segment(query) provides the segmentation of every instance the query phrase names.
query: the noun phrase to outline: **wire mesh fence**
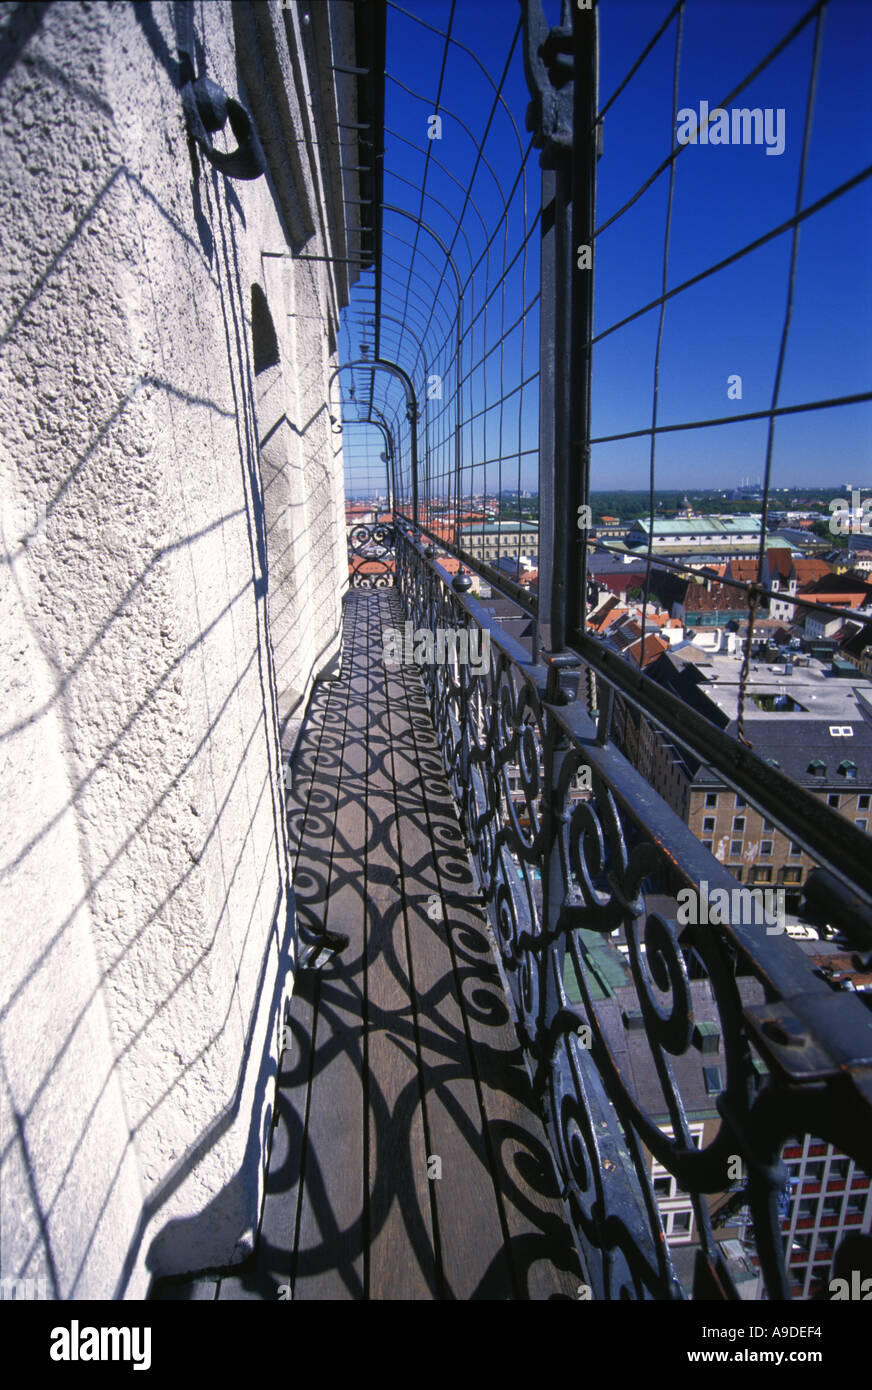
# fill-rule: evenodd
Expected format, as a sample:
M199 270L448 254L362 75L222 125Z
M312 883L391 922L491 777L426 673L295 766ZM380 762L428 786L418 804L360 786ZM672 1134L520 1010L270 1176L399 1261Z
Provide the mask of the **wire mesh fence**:
M717 624L717 612L739 610L743 692L756 635L760 642L772 617L815 612L844 618L844 604L827 603L827 586L785 610L785 576L796 592L790 542L778 534L778 489L808 475L808 461L816 456L849 475L867 465L871 399L869 341L863 341L870 274L859 249L868 222L872 142L859 140L848 153L836 137L856 7L821 3L783 7L756 26L741 26L743 42L733 44L720 70L737 75L728 92L715 103L712 67L702 44L703 7L676 3L617 80L597 119L609 129L636 128L637 140L611 139L599 170L597 225L592 238L599 282L609 286L599 301L594 335L592 485L613 473L618 458L626 476L647 474L648 511L633 536L644 564L643 623L658 587L652 574L703 584L714 601L700 605ZM744 474L760 479L752 517L736 528L711 529L710 554L698 545L685 559L687 533L706 531L662 516L656 489L681 474L696 486L686 490L719 492ZM841 340L820 333L826 295L840 318ZM650 253L639 275L628 274L632 248L644 245ZM743 698L739 702L738 737L743 737ZM605 538L596 541L601 552L616 547ZM678 592L660 577L659 589Z
M860 702L872 668L872 587L821 556L838 529L829 509L816 550L792 533L778 491L821 465L860 472L868 463L870 347L863 327L870 283L861 230L870 216L870 142L837 140L847 93L861 90L853 32L857 8L834 0L785 5L753 25L689 0L644 7L602 4L594 13L529 0L515 19L502 7L447 2L422 9L388 4L384 115L376 255L344 318L339 379L351 526L391 508L435 543L450 575L467 565L477 592L510 597L509 611L535 614L531 651L575 645L607 684L616 678L615 653L660 683L656 701L647 685L641 701L663 758L710 764L763 809L784 801L787 779L814 798L791 830L801 840L825 795L830 837L814 860L831 866L840 831L848 838L835 863L844 880L866 825L872 764ZM385 579L393 565L380 534L353 562L358 583ZM783 752L778 717L814 746L802 766ZM842 661L860 692L856 709L835 696L831 677ZM619 488L635 486L637 507L619 519L603 511ZM720 19L731 37L715 55L710 41ZM762 882L796 866L753 865ZM780 818L778 862L794 841ZM829 304L839 315L839 333L825 332ZM626 707L619 699L593 698L609 713ZM702 717L691 738L686 704ZM731 744L760 755L735 761ZM727 486L757 476L757 486Z
M872 591L790 532L787 497L822 476L858 478L868 466L870 348L866 326L870 279L862 232L870 217L870 148L840 138L846 110L862 89L853 6L829 0L768 10L694 3L574 6L524 1L518 21L505 5L388 5L381 253L344 318L339 377L349 498L378 524L382 497L401 532L366 536L384 558L395 541L405 596L420 619L473 623L415 548L416 533L450 578L461 565L535 621L529 646L510 644L486 678L457 669L429 672L444 749L515 980L523 1026L538 1047L573 1005L572 972L589 1016L625 989L623 1028L644 1027L665 1093L674 1083L661 1032L670 986L689 1008L680 1052L709 1047L689 1015L714 996L729 1042L726 1076L710 1064L704 1094L754 1107L758 1081L737 1082L741 1069L768 1067L738 1019L732 960L779 1000L809 983L811 966L765 941L762 947L674 931L676 893L709 882L779 894L776 936L797 908L844 944L868 945L872 880L865 866L872 783L872 685L863 704L872 647ZM710 1178L690 1179L697 1142L675 1097L663 1106L671 1145L623 1114L639 1174L652 1153L670 1153L652 1188L669 1245L682 1245L693 1224L716 1262L715 1234L730 1213L712 1208ZM775 1167L754 1177L757 1231L777 1296L821 1286L811 1253L800 1278L779 1247ZM595 727L595 779L583 783L582 712L573 713L572 682ZM836 626L854 664L849 713L827 632ZM557 1092L572 1071L571 1106L589 1084L568 1033ZM557 943L563 930L570 971L557 944L535 963L530 945L544 925ZM547 728L565 702L568 762ZM619 891L615 882L649 848L646 872ZM610 943L600 919L612 912L625 935ZM647 948L658 960L654 990L642 963ZM667 1260L658 1296L676 1296ZM686 861L681 887L673 875L679 841ZM869 1229L868 1206L844 1221ZM702 1285L684 1269L685 1292ZM824 524L820 552L837 530Z
M434 541L479 568L517 580L520 546L532 572L537 559L539 336L539 169L530 134L524 128L525 88L521 17L496 6L474 7L451 3L410 9L388 5L381 270L365 276L346 318L340 354L351 366L341 376L345 437L353 438L381 415L395 438L395 503L398 512L421 526ZM346 464L349 494L365 491L355 448ZM406 373L410 390L395 376L366 365L376 360L390 362ZM411 425L417 429L418 476L412 476ZM409 396L414 400L415 421L409 418Z

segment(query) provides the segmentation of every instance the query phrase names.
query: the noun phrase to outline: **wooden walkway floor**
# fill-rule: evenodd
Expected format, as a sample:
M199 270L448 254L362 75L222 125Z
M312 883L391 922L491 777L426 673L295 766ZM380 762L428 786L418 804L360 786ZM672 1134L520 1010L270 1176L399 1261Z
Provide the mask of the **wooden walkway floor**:
M510 1019L418 672L414 667L389 672L382 663L383 627L403 627L398 595L392 590L352 590L346 599L342 675L317 687L296 755L289 813L299 919L347 935L350 945L324 968L299 973L291 1008L291 1037L280 1076L280 1095L261 1232L253 1259L214 1289L220 1299L575 1299L581 1277L557 1194L550 1158Z

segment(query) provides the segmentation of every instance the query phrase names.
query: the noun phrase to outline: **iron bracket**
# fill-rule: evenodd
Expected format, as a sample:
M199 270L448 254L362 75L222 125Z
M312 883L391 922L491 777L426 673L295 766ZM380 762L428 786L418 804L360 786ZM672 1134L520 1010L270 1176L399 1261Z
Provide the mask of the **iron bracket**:
M543 660L547 670L547 682L544 697L546 703L561 705L571 703L577 699L579 686L583 671L581 660L572 653L560 653L550 654L543 653Z
M555 168L571 151L573 140L573 30L568 0L562 0L562 24L549 30L542 6L542 0L520 0L524 31L524 64L528 87L532 98L526 111L526 127L533 135L533 146L542 150L540 162L544 169Z
M266 159L250 114L240 102L228 96L220 86L205 75L195 78L193 60L189 52L179 49L182 78L181 96L187 131L212 165L227 177L245 180L255 180L265 172ZM237 149L230 151L216 150L210 137L228 122L237 142Z
M789 1083L812 1083L836 1077L858 1067L864 1068L872 1065L872 1015L866 1014L865 1027L858 1028L856 1015L845 1025L845 998L843 994L824 995L801 993L775 1002L745 1006L744 1015L753 1041L772 1069Z

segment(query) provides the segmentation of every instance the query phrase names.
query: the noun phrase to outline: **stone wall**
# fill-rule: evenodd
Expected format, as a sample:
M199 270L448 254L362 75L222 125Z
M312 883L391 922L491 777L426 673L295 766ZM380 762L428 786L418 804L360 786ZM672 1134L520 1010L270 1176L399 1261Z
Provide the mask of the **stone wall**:
M338 220L327 120L349 96L324 82L333 44L352 52L351 6L339 4L304 43L302 6L218 3L192 7L199 60L208 75L255 113L269 106L273 128L262 132L269 168L251 182L225 178L190 144L183 120L173 5L0 5L0 749L5 805L0 819L2 1199L2 1277L43 1279L56 1299L143 1297L152 1276L228 1265L250 1251L259 1215L283 1004L293 984L294 932L280 759L316 676L336 657L345 573L341 459L325 405L347 275L288 253L348 255ZM266 355L252 337L252 316L275 345ZM320 126L314 125L308 86L319 83Z

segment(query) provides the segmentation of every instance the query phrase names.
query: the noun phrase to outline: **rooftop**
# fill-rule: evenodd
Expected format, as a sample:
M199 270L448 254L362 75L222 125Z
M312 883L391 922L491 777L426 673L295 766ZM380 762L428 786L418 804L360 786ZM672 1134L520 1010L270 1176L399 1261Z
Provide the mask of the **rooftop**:
M872 693L872 683L857 672L857 679L851 682L834 679L825 665L811 657L807 666L794 666L792 674L786 675L784 664L752 660L746 687L747 696L785 693L803 709L797 711L784 711L774 715L758 708L752 698L745 698L745 722L776 722L796 728L808 719L842 723L854 722L865 726L865 720L854 690ZM706 681L705 693L732 721L738 717L738 697L741 659L727 654L714 654L699 660L694 654L691 658ZM682 647L673 652L673 659L678 663L688 659Z
M633 526L648 534L652 529L655 539L661 536L715 536L727 539L752 533L759 533L761 525L761 517L754 515L739 517L729 517L707 515L691 518L678 518L672 519L654 518L653 525L648 518L644 517L635 521Z

